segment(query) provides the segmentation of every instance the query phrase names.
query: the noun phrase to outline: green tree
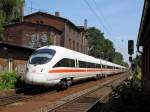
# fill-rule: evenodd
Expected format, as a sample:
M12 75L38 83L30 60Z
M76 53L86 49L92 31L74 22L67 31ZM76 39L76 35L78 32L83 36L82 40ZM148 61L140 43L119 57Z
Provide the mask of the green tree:
M88 39L89 51L89 55L91 55L98 58L101 57L103 57L104 54L103 53L104 51L102 49L103 45L104 41L103 43L104 39L104 34L96 28L94 27L92 27L88 29Z
M137 66L141 67L142 65L141 57L142 59L141 55L137 55L133 60L134 64Z
M142 59L141 55L137 55L133 60L133 63L135 67L134 70L134 77L136 77L140 79L141 79L141 71L142 63L141 59L142 61L141 57Z
M49 45L53 45L52 37L50 36L48 36L47 41L48 46Z
M118 64L125 66L128 66L128 64L123 61L123 57L121 53L117 52L115 52L115 50L113 42L110 40L105 38L104 33L103 33L98 29L94 27L92 27L87 30L88 34L88 38L86 39L88 39L89 51L88 50L89 54L90 55L91 55L97 58L99 58L107 60L115 63Z
M23 0L0 0L0 39L1 41L4 37L4 25L6 25L12 22L14 19L19 18L22 14L22 8L24 4L25 1Z
M116 51L113 59L113 61L114 63L122 65L122 63L123 57L121 53L117 52Z
M3 26L5 21L5 17L4 17L0 15L0 41L2 41L4 37L4 32L3 34L4 30Z
M127 62L123 62L123 66L128 67L129 67L128 63Z
M104 54L104 59L108 59L107 60L112 62L113 61L113 57L115 53L115 49L113 43L113 42L108 39L105 39L103 48L105 55Z
M0 15L5 17L5 20L6 24L7 24L13 20L13 19L18 18L20 17L22 12L21 9L22 8L24 4L24 0L0 0Z

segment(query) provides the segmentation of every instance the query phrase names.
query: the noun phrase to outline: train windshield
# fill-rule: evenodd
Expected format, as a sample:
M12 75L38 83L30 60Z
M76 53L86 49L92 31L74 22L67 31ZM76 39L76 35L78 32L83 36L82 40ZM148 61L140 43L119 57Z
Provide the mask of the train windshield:
M55 51L51 49L42 49L35 51L31 56L29 60L29 63L32 64L37 64L35 65L40 64L45 64L49 62L55 54Z

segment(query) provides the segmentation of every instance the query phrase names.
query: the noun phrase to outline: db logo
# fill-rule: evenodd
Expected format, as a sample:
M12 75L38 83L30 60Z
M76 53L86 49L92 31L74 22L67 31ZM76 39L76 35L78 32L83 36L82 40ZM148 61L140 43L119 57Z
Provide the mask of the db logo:
M32 70L32 73L35 73L36 71L37 70Z

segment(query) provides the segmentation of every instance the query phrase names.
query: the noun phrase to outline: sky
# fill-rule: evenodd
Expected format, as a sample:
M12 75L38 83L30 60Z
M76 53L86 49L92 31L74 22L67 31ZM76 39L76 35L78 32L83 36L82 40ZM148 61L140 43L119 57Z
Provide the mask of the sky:
M35 12L40 11L46 12L52 14L53 14L57 11L61 12L60 13L60 16L68 19L78 26L84 25L84 19L87 19L87 23L88 27L93 27L93 26L99 29L104 33L105 37L109 39L113 42L116 49L116 51L118 51L122 53L125 60L125 61L129 62L128 59L128 40L133 40L135 41L134 45L136 46L136 43L140 24L142 12L143 8L144 0L25 0L25 4L24 11L25 15Z

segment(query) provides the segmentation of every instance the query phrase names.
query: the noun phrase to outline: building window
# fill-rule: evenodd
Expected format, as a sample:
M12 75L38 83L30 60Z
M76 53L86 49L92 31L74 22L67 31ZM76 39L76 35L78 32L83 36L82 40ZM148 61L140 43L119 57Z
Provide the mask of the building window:
M68 31L70 34L71 31L70 27L68 27Z
M79 49L79 43L77 43L77 51L81 51Z
M82 49L82 45L81 45L80 49L81 53L83 50Z
M43 22L44 21L40 20L40 24L43 24Z
M41 23L39 22L41 21L36 21L37 24Z
M75 50L75 41L73 41L73 50Z
M71 50L71 38L69 38L69 47Z
M43 21L41 20L37 20L36 23L39 24L43 24Z

